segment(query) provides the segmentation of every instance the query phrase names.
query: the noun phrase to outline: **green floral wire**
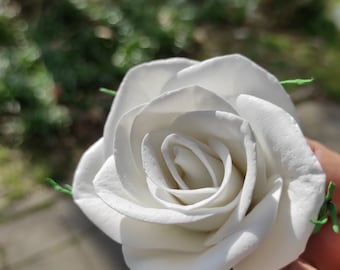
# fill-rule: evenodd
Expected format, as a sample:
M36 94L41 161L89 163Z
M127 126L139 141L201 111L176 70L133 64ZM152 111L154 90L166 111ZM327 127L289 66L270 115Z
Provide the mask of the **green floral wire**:
M302 85L310 83L314 81L314 79L312 78L308 79L296 79L284 80L280 81L280 84L283 85L287 85L291 84L296 85ZM104 87L100 88L99 89L100 92L113 96L116 96L117 91L112 90L107 88L102 88Z
M314 79L312 78L308 79L296 79L284 80L280 81L280 84L283 85L295 84L296 85L302 85L310 83L314 81ZM102 88L104 87L100 88L99 87L99 91L106 94L113 96L116 96L117 91L112 90L107 88Z
M67 184L66 184L63 186L59 185L57 182L50 178L46 178L46 182L50 184L54 190L55 190L64 194L69 195L67 196L72 196L72 186ZM111 90L106 88L100 88L99 91L109 95L114 96L116 95L116 91Z
M112 96L116 96L116 91L105 88L100 88L99 91L103 93L108 94Z
M280 84L283 85L289 84L302 85L310 83L314 81L314 79L312 78L308 79L296 79L286 80L280 81Z
M46 180L55 190L60 192L69 196L72 196L72 186L67 184L66 183L63 187L61 186L56 182L52 179L50 178L46 178Z
M313 234L319 232L323 225L324 225L328 222L328 218L330 217L332 224L332 228L335 233L339 233L339 230L337 212L336 205L334 204L332 200L335 189L335 183L331 181L328 186L326 196L325 196L323 204L319 212L318 219L316 220L311 220L311 221L315 226L313 230Z

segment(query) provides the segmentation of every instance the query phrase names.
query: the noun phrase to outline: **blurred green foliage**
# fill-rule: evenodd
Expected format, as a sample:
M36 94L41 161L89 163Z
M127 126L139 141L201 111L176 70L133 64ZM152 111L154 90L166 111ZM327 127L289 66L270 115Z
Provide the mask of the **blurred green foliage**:
M28 28L26 22L16 18L7 17L3 15L0 19L0 33L1 37L0 42L0 123L1 127L0 135L1 141L8 145L15 146L25 142L29 143L34 136L44 137L47 136L55 130L64 126L69 120L67 110L62 106L55 103L53 89L54 83L41 58L40 50L32 40L27 36Z
M339 1L310 0L294 1L260 0L256 1L244 0L119 0L115 1L107 0L1 0L0 5L0 141L8 146L20 146L49 163L52 170L50 176L57 179L68 176L68 168L73 166L84 146L98 138L102 132L104 118L111 104L111 98L99 92L99 87L116 89L124 74L131 66L152 59L179 56L201 59L221 54L238 52L248 56L278 75L280 79L314 76L318 87L323 89L329 95L340 99L339 80L340 43L338 30L331 12L340 9Z

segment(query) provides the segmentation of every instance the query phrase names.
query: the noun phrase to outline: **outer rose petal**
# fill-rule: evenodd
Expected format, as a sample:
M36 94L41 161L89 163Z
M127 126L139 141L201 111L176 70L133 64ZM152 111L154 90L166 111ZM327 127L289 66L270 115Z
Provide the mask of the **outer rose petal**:
M255 264L258 269L265 270L279 269L295 259L302 253L304 249L313 227L310 220L316 218L321 205L323 201L325 177L319 163L306 142L301 131L295 121L289 114L273 104L255 97L246 95L241 95L234 100L234 105L239 114L250 122L259 142L264 150L268 159L266 162L284 178L284 184L277 219L271 232L265 240L257 250L238 265L235 269L240 269L244 270L251 269ZM268 259L268 253L275 259L271 260Z
M297 115L294 107L288 95L277 79L270 73L247 58L238 54L212 58L184 69L179 72L166 83L162 92L166 92L175 89L185 87L189 85L198 85L214 92L224 98L232 95L243 94L247 94L255 96L271 102L281 107L291 114L297 120Z
M93 180L105 161L103 146L103 139L100 139L87 150L82 157L79 163L75 173L73 185L73 197L75 201L81 209L92 222L110 237L119 242L121 241L120 234L120 224L124 217L120 214L108 206L95 192L93 184Z
M130 247L146 250L150 249L167 252L187 252L191 253L202 252L206 249L204 243L208 233L204 233L186 229L176 225L161 224L144 222L132 219L127 219L122 222L121 232L123 244Z
M196 63L198 61L182 58L169 58L171 59L153 61L139 65L129 70L121 84L118 90L118 92L106 122L104 129L105 153L107 158L113 151L113 140L116 126L122 115L136 106L143 104L150 101L161 94L161 90L165 83L180 70Z
M255 207L239 226L238 230L215 245L209 247L204 251L200 253L181 252L168 250L167 251L150 248L150 243L147 249L140 247L123 245L123 253L127 264L131 269L146 270L156 270L160 269L165 270L205 270L209 269L218 270L228 270L232 267L237 270L236 264L257 248L263 238L274 221L276 216L277 208L281 193L282 187L282 179L278 178L275 182L272 188L259 204ZM150 239L152 236L152 232L145 230L146 226L142 226L143 230L141 233L150 234ZM252 266L246 270L254 269L263 269ZM157 243L157 237L151 241Z

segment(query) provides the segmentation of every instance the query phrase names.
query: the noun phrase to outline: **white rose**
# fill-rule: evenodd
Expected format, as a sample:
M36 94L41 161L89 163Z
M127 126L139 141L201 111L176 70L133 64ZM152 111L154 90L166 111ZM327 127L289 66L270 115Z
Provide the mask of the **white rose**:
M73 193L75 201L88 217L111 238L122 244L125 259L130 269L147 270L198 270L217 269L252 270L276 270L295 260L304 249L313 227L310 220L316 218L324 196L325 176L317 160L308 146L296 121L296 112L290 99L275 77L242 55L228 55L200 62L179 58L155 61L137 66L128 72L120 87L105 125L104 134L83 156L75 173Z

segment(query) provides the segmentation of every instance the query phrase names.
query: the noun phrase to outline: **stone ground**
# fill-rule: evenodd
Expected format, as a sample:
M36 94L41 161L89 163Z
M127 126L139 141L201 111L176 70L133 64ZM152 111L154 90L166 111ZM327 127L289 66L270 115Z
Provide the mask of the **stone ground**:
M42 186L27 198L12 205L8 212L6 221L0 222L0 270L95 270L124 270L128 269L124 263L120 246L112 241L92 225L74 204L71 199ZM298 111L300 115L302 127L306 135L322 142L340 152L340 105L329 102L304 101L298 105Z

